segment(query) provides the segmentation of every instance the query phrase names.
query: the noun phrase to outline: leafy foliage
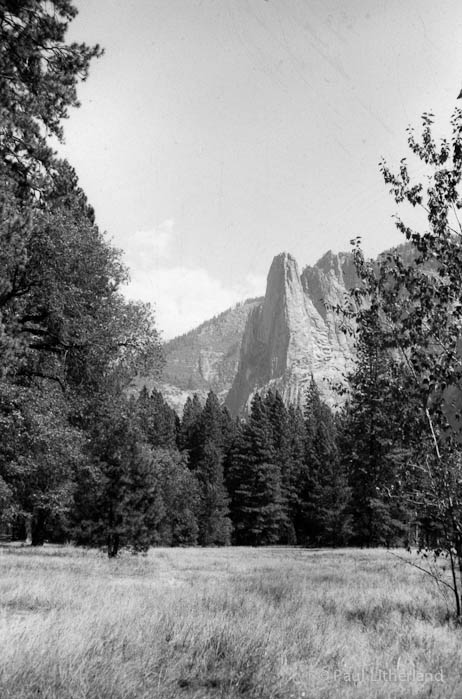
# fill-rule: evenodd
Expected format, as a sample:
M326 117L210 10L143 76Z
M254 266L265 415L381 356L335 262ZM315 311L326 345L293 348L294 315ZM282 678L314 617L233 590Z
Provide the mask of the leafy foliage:
M354 299L363 303L355 316L364 340L370 334L370 347L381 348L389 353L384 368L393 361L398 369L382 372L379 378L390 401L390 416L396 410L398 394L411 409L406 413L397 411L405 432L398 443L408 451L408 457L401 460L399 489L393 495L412 510L421 527L420 536L438 557L443 550L450 560L457 617L461 616L461 580L455 572L462 570L462 511L459 494L460 470L460 416L456 407L460 400L462 366L460 350L462 267L462 229L458 213L462 206L460 189L462 174L462 110L456 109L451 121L452 139L436 140L433 136L433 114L425 113L422 118L422 132L420 140L410 128L408 138L410 150L427 170L427 186L412 181L407 159L401 160L398 172L393 172L385 162L381 163L382 174L396 202L419 208L425 212L428 226L422 233L406 225L400 217L396 217L396 224L407 240L411 251L407 258L398 250L382 256L377 264L366 261L356 240L354 251L358 273L363 285L354 291ZM383 456L391 451L386 443L385 420L383 426L378 445ZM368 392L367 378L365 374L353 388ZM394 438L399 433L396 429L389 434Z

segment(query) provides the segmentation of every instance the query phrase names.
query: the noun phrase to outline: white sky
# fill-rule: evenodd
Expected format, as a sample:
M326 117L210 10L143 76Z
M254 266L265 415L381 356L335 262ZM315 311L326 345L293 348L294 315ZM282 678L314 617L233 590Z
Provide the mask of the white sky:
M377 164L382 155L393 164L406 154L406 126L418 126L421 112L433 109L444 133L462 83L462 5L459 0L164 0L76 0L80 15L71 25L70 38L103 45L107 53L93 64L89 79L78 91L83 106L65 123L66 143L63 151L77 171L102 228L125 253L133 276L128 295L153 302L165 339L181 333L246 297L262 294L271 258L286 249L303 265L312 264L329 249L348 250L351 237L362 235L366 252L372 255L401 240L390 219L396 208L381 179Z

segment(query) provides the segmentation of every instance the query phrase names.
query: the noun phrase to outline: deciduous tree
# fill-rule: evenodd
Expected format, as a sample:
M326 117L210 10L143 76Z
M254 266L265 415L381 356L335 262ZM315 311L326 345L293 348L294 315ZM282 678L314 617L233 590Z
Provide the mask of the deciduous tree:
M462 110L457 108L452 118L452 134L450 139L435 140L432 129L434 118L431 113L424 113L421 139L417 137L413 129L408 132L409 147L427 173L426 185L413 181L407 159L402 158L398 171L394 172L382 161L381 168L385 181L398 205L404 203L425 212L428 226L423 232L409 226L398 216L395 223L410 245L412 254L405 257L397 251L382 256L377 266L367 262L358 245L355 250L356 266L363 285L354 292L356 299L368 299L356 316L360 324L368 307L376 311L380 322L379 344L395 352L407 370L408 391L420 419L426 421L427 437L422 435L420 445L414 452L414 469L406 468L403 476L411 483L412 503L421 518L429 517L438 525L438 533L433 540L432 549L437 556L443 551L449 559L452 576L450 583L453 589L457 616L461 617L462 526L462 502L459 485L462 481L460 450L460 412L456 409L460 398L462 371L460 347L462 312L461 294L462 282L462 227L459 221L459 212L462 207L461 187L462 173Z

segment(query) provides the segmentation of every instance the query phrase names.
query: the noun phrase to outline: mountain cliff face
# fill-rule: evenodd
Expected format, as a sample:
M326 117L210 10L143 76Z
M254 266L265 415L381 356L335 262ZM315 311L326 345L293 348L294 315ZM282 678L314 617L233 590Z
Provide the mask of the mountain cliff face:
M167 342L164 346L166 364L161 382L150 380L148 376L138 379L133 389L138 390L145 384L149 389L158 388L172 407L181 413L186 398L195 392L204 400L208 391L213 390L224 401L234 416L245 410L255 391L267 388L278 389L286 402L302 404L312 373L325 400L334 405L339 399L331 383L339 382L352 361L352 341L340 331L338 317L328 308L342 303L346 291L354 285L356 277L351 255L345 253L335 254L329 252L312 267L307 267L300 273L295 259L289 253L282 253L274 259L268 275L266 293L263 299L250 299L241 303L182 336Z
M282 253L273 260L268 276L264 301L250 312L244 332L237 373L225 403L233 414L237 414L245 408L255 391L266 388L278 389L286 402L302 404L312 374L325 400L334 405L338 399L332 384L342 380L342 376L352 363L352 342L340 329L338 319L328 306L342 303L346 291L354 284L355 276L351 255L328 252L314 267L306 267L300 275L295 259L289 253Z

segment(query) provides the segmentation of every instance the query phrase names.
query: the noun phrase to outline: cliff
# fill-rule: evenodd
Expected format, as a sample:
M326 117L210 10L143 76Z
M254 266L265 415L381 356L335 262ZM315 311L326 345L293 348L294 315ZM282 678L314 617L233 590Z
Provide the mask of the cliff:
M329 306L335 306L342 303L346 292L355 282L354 266L350 255L328 252L315 266L305 268L300 276L296 260L289 253L282 253L274 259L268 275L266 293L263 302L252 310L248 317L243 336L237 373L225 403L233 414L237 414L245 408L255 391L269 388L278 389L286 402L302 404L309 380L313 375L325 400L332 405L339 401L333 384L342 380L343 374L352 363L352 341L340 330L338 318Z
M344 372L352 365L352 340L342 333L338 318L330 308L343 303L345 292L354 285L356 277L351 254L327 252L313 267L307 267L300 273L295 259L287 252L274 257L268 276L265 297L245 301L219 315L186 334L164 344L166 362L162 382L154 381L147 377L139 378L132 390L138 390L144 385L158 388L170 404L180 413L188 395L196 393L204 400L208 390L213 390L226 404L232 413L236 415L244 411L255 391L267 388L278 389L286 402L302 404L308 382L313 375L325 400L334 406L339 400L333 385L342 380Z

